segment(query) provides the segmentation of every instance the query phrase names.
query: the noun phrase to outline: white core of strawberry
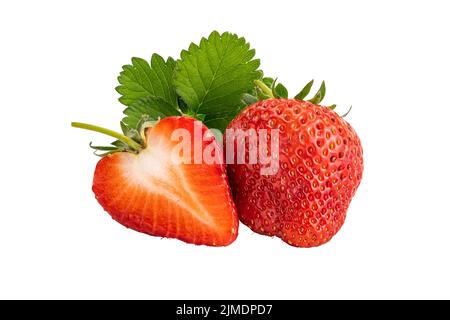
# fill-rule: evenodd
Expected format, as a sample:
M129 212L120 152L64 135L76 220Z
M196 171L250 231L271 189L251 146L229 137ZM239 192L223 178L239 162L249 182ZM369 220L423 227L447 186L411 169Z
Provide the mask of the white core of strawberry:
M121 153L123 172L127 181L133 186L146 189L150 193L160 195L187 211L200 222L211 227L216 225L194 192L190 188L181 166L173 163L170 157L170 147L160 144L158 145L153 145L137 154L125 153ZM185 202L186 195L190 196L192 205Z

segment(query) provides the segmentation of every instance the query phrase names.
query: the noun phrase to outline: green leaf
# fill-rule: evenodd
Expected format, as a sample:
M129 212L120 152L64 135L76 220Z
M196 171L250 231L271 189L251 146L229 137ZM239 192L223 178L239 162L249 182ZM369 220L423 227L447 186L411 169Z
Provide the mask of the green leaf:
M205 120L206 116L205 114L197 114L196 116L196 120L197 119L203 122Z
M326 92L326 88L325 83L323 80L319 89L313 98L308 101L314 104L318 104L322 101L325 96Z
M132 65L125 65L118 78L120 85L116 87L116 91L121 94L119 101L126 106L130 106L139 100L146 97L153 96L159 97L168 104L173 106L177 106L177 96L173 84L173 73L176 63L172 58L168 58L167 61L157 54L153 54L151 58L151 65L146 60L139 58L132 58Z
M242 107L241 100L244 93L250 92L253 87L253 81L261 77L261 72L257 70L260 64L259 59L253 59L255 52L244 38L240 38L236 35L226 32L221 35L217 32L213 32L208 38L203 38L199 45L191 44L187 51L182 51L181 56L174 73L174 83L177 93L195 114L206 114L205 123L217 123L217 119L221 119L221 127L223 127L223 122L230 121L238 108Z
M120 124L123 134L127 136L129 131L132 129L126 125L122 120L120 123Z
M140 132L136 129L130 129L130 131L128 131L127 136L137 142L141 144L143 143L142 138L141 140ZM139 127L139 124L136 126Z
M236 116L241 110L241 109L245 107L246 106L242 105L234 110L223 114L219 114L207 115L207 116L204 121L203 121L206 126L211 129L217 129L221 131L222 133L226 129L232 119L234 119Z
M166 102L163 98L149 96L136 101L132 105L125 109L124 113L126 116L122 121L128 128L135 129L139 129L138 126L139 123L143 117L147 117L151 120L158 120L158 118L162 118L170 116L180 115L180 112L170 104Z
M314 80L311 80L311 81L307 83L303 89L295 96L295 99L299 100L303 100L309 93L311 89L314 82Z
M95 155L99 157L105 157L112 154L119 152L122 152L122 150L115 150L109 151L102 153L98 153L99 150L95 150L94 152L94 156Z
M189 112L189 108L187 104L179 97L178 98L178 104L179 108L182 113L186 113Z
M111 143L112 145L117 147L119 149L124 150L128 149L128 146L126 144L119 140L117 140Z
M166 62L166 66L167 66L169 70L171 75L173 76L173 73L176 67L176 62L172 57L168 57Z
M114 151L118 149L116 146L96 146L92 145L92 141L89 145L90 147L91 148L95 150L102 151Z
M288 90L280 83L276 85L273 91L274 91L275 96L279 98L288 98Z
M262 80L262 82L268 86L270 89L275 81L273 78L268 77L264 77Z
M118 152L120 152L126 150L115 146L93 146L91 141L90 145L89 143L90 148L94 149L94 155L101 157Z

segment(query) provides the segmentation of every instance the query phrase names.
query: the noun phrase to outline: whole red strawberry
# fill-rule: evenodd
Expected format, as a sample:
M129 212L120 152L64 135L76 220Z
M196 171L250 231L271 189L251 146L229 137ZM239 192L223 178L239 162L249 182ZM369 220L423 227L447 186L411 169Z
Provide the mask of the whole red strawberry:
M256 129L279 129L279 171L274 175L262 175L260 164L228 164L228 173L240 220L254 231L263 235L276 236L291 245L299 247L312 247L321 245L329 241L341 228L345 220L348 207L361 181L363 169L363 153L360 140L352 127L341 117L330 108L314 104L310 102L291 99L270 99L253 104L246 108L229 124L228 129Z

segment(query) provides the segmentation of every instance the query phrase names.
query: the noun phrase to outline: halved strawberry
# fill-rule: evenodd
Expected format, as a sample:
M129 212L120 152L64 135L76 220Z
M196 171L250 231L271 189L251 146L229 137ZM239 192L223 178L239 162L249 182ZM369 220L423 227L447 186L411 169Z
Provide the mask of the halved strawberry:
M196 119L178 116L165 118L146 130L144 148L137 153L125 152L118 152L104 156L98 163L94 174L93 189L98 201L111 217L126 227L154 236L173 238L198 245L221 246L229 245L236 239L238 231L238 219L236 209L230 192L225 165L221 164L194 163L194 145L200 146L202 154L207 146L217 146L214 135L201 123L201 137L195 137L194 131ZM191 134L191 153L184 156L184 162L174 161L173 155L179 142L171 138L175 129L184 129ZM220 152L215 156L222 157L222 151L218 148L213 148L213 152Z

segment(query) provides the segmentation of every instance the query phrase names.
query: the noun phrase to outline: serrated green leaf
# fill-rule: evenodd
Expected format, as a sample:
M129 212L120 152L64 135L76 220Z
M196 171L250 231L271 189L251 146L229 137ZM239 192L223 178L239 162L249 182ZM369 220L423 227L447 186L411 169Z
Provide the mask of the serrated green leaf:
M276 85L273 91L274 91L275 96L279 98L288 98L288 90L280 83Z
M246 106L242 105L243 106L239 107L232 111L226 112L228 113L220 114L206 115L205 120L203 121L206 126L211 129L217 129L223 132L226 128L232 119L234 119L239 112Z
M120 85L116 88L117 92L121 94L119 101L126 106L130 106L140 99L150 96L155 96L160 98L168 104L173 106L177 106L177 96L173 84L173 73L176 63L172 58L168 58L166 62L159 54L152 54L150 65L146 60L139 58L132 58L132 65L125 65L118 78Z
M313 98L308 101L315 104L319 104L322 101L325 96L326 92L326 88L325 83L323 80L319 89Z
M149 96L136 101L132 105L125 109L124 114L127 116L121 121L130 128L134 129L138 129L138 125L143 117L147 117L151 120L158 120L158 118L162 118L170 116L180 115L180 112L167 102L163 99L159 97L153 97Z
M176 66L176 62L172 57L168 57L166 61L166 64L170 71L173 77L173 71L174 71Z
M261 77L261 72L257 70L259 66L259 60L253 59L255 52L245 40L234 34L226 32L221 35L217 32L212 32L208 39L203 38L199 45L191 44L188 50L181 53L181 58L178 62L174 74L174 83L177 93L195 114L201 113L206 115L205 122L214 123L220 118L222 128L224 122L231 120L231 116L241 104L242 95L253 88L253 81Z
M314 81L315 80L311 80L311 81L307 83L303 89L295 96L295 99L299 100L303 100L309 93L313 85Z

